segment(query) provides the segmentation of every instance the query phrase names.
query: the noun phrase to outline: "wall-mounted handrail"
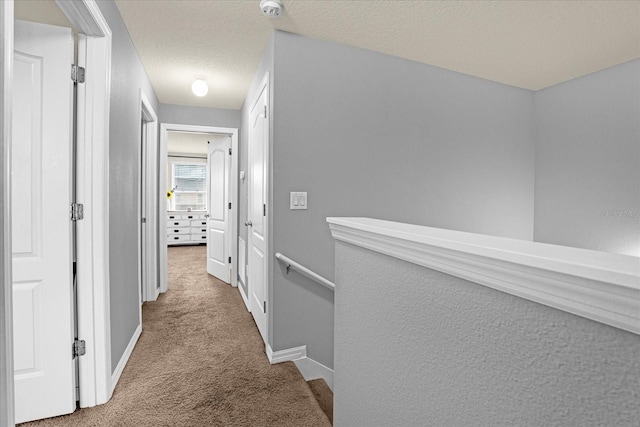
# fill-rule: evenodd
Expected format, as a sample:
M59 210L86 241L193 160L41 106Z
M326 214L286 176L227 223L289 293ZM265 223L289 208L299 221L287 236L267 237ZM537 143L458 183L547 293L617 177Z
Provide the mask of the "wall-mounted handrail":
M288 275L290 268L293 268L302 274L316 281L322 285L332 290L335 290L335 284L327 279L312 271L298 263L285 256L280 253L276 253L275 257L286 265Z

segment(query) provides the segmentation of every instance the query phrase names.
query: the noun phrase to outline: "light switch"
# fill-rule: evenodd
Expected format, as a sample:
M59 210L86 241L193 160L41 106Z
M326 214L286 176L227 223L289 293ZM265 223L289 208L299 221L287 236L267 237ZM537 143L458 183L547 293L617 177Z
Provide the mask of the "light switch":
M307 209L307 192L290 192L290 210L296 210Z

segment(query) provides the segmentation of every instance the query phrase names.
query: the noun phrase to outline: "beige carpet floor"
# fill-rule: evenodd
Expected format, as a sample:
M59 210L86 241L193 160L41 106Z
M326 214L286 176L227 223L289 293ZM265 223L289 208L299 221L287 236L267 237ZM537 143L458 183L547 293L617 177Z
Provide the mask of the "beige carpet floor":
M331 426L330 422L317 403L312 392L292 362L270 365L264 352L264 345L251 316L247 311L238 290L207 275L205 269L205 247L201 246L169 247L169 291L153 303L145 303L143 307L143 332L119 381L111 401L104 405L79 410L70 415L24 424L24 426L155 426Z
M307 382L312 391L316 400L319 404L324 413L326 414L330 422L333 424L333 393L332 391L324 379L320 378L321 379L314 379Z

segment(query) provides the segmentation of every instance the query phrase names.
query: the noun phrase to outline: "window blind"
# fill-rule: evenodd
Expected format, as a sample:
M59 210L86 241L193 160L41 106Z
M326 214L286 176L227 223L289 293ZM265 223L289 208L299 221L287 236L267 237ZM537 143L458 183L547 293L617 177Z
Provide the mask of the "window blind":
M172 163L173 173L173 186L177 187L174 193L174 209L179 210L185 210L189 208L196 210L206 210L206 163Z
M206 191L206 164L174 164L174 185L178 187L176 191L185 192L202 192Z

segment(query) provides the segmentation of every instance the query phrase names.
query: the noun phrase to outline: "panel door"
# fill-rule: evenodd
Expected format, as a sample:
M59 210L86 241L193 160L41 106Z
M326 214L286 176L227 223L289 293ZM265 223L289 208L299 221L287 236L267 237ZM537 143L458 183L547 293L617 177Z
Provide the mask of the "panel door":
M208 200L207 237L207 272L226 283L231 283L231 265L228 259L230 255L229 250L229 198L230 156L231 137L226 137L220 140L210 141L208 145L207 164L207 196Z
M268 93L265 85L250 113L249 146L249 222L248 237L249 243L248 264L250 309L263 340L267 343L267 317L266 313L267 289L266 273L267 263L267 218L266 214L267 190L268 135L269 131L267 117Z
M71 195L71 140L73 83L70 78L74 39L70 29L16 21L15 34L12 153L11 162L13 277L15 389L15 405L16 423L74 412L75 406L75 371L72 357L73 331L72 249L70 213Z

